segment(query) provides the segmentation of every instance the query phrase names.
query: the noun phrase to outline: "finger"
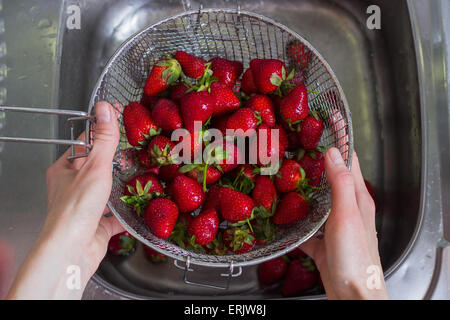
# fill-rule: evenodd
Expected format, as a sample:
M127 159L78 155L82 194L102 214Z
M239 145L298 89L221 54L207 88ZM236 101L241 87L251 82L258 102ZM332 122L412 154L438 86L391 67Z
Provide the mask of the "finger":
M113 106L106 102L102 101L97 103L95 107L96 113L96 122L95 127L93 147L90 153L87 161L96 166L110 170L110 166L114 156L119 139L119 133L118 122L114 113Z
M64 153L53 165L56 167L71 169L75 169L76 170L80 169L86 160L85 158L79 158L72 160L74 161L70 161L66 158L73 154L72 153L72 147L69 147ZM74 153L75 155L79 154L83 154L86 153L86 149L84 146L74 145ZM80 136L75 140L85 141L85 132L84 132L80 134Z
M367 189L364 179L362 175L361 170L356 152L354 152L353 155L352 167L351 171L354 178L355 184L356 200L361 213L362 218L365 226L370 230L375 227L375 204Z
M99 225L96 234L101 243L105 244L106 245L108 243L112 236L113 236L126 230L124 228L120 223L114 216L108 217L102 216L99 222Z
M355 182L352 173L348 170L344 161L338 149L332 148L325 153L325 167L327 179L331 187L332 205L332 214L329 219L337 219L343 221L340 219L346 219L348 215L358 213L355 192Z
M315 261L318 263L320 259L320 254L324 252L325 248L324 246L324 242L323 238L322 238L313 237L308 240L300 245L299 248L303 251Z

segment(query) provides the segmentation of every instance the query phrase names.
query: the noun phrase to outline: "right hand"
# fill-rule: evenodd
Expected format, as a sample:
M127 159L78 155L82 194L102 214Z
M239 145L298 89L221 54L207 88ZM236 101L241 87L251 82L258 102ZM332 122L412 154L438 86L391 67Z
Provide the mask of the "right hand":
M379 256L377 234L375 224L375 204L367 189L362 176L357 156L354 152L351 171L348 171L339 151L335 148L330 148L325 155L325 167L327 180L331 184L332 206L331 212L326 224L323 238L312 238L299 247L314 260L320 273L328 299L388 299L386 288ZM378 288L374 288L373 284L379 284Z

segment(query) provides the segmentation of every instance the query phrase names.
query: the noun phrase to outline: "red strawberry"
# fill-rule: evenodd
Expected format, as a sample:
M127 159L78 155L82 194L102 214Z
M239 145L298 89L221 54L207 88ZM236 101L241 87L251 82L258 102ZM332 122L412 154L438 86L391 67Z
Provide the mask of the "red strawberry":
M264 95L257 94L252 96L246 103L246 107L250 108L258 112L261 116L263 123L270 127L274 127L276 120L272 100L268 96Z
M268 176L258 175L255 180L255 186L252 192L252 197L257 207L262 206L271 213L273 204L277 201L277 192L274 184Z
M215 185L214 185L209 189L207 193L205 202L202 208L202 210L212 209L216 210L217 213L220 213L220 196L222 187L217 184Z
M167 183L170 183L178 176L184 175L179 170L182 166L182 164L168 164L170 165L165 165L159 168L159 178Z
M174 102L168 99L162 98L156 104L153 109L151 114L154 121L161 129L170 132L174 130L182 128L183 126L182 120L179 108Z
M296 247L296 248L287 253L288 257L292 259L307 258L308 256L298 247Z
M172 157L171 152L175 145L170 139L164 136L158 135L151 140L148 145L147 150L151 157L153 165L162 166L167 165L172 163Z
M135 247L135 239L126 231L124 231L111 237L108 244L108 251L113 254L116 255L126 256L133 252Z
M293 64L297 70L302 70L308 66L309 65L312 53L311 52L303 43L297 40L292 40L294 41L289 42L287 46L287 53L288 57L292 60Z
M164 194L164 190L160 182L154 175L150 174L145 174L133 177L129 180L125 186L124 195L120 199L127 204L131 205L135 208L138 215L141 215L150 200L163 194Z
M198 92L194 91L183 96L180 103L182 115L185 127L189 132L194 132L194 121L198 121L202 124L206 122L212 115L214 110L215 101L209 93L205 91Z
M307 90L304 84L299 84L293 89L281 100L280 105L280 113L282 120L286 122L293 131L295 130L294 126L298 124L302 120L308 116L309 110Z
M155 95L169 88L169 86L177 81L181 73L181 67L177 60L173 59L161 59L155 63L146 81L144 88L144 93L149 96Z
M295 192L290 192L285 195L280 202L272 219L273 223L278 224L289 224L294 223L306 217L309 211L309 205L307 201L299 194Z
M176 85L171 88L170 97L171 100L177 103L180 103L181 100L186 93L187 89L188 90L190 89L183 83L181 83Z
M139 194L139 190L142 189L142 190L147 189L147 193L158 193L163 194L164 190L158 178L151 174L145 174L139 175L133 177L129 180L125 186L124 195L130 196Z
M195 180L191 178L184 176L179 176L174 179L171 188L173 198L178 207L180 212L190 212L195 210L199 208L203 203L205 199L205 195L200 184Z
M278 257L267 261L260 264L258 268L258 278L261 283L267 285L273 284L284 277L288 268L288 264L282 257Z
M304 261L300 260L295 260L290 263L288 267L285 279L283 285L282 292L284 296L292 296L296 294L309 289L313 287L317 282L318 278L318 274L312 261L308 259Z
M217 212L213 209L209 209L200 213L198 216L194 218L189 227L189 233L191 236L195 236L195 243L202 245L207 245L212 242L215 238L219 227L219 218Z
M254 206L254 201L249 196L245 194L227 187L223 187L220 191L220 211L224 219L232 223L235 223L239 221L244 220L250 217Z
M219 82L224 84L229 87L233 87L236 81L239 77L243 70L243 66L241 62L228 60L221 58L217 57L210 60L211 64L211 69L213 72L213 77L217 78Z
M302 175L301 168L300 164L293 160L285 159L280 167L279 171L275 177L275 183L276 189L280 192L285 193L297 190L298 187L302 181Z
M272 128L269 127L265 124L261 124L257 130L257 140L251 141L250 150L250 157L256 157L257 163L260 166L268 166L270 163L270 159L274 158L276 162L272 164L274 165L280 160L284 158L288 145L288 140L286 132L282 128L277 125ZM271 137L275 132L272 130L278 130L278 141ZM265 145L266 147L266 152L264 155L264 148L260 149L260 144ZM272 139L274 139L276 143L272 144Z
M149 96L144 93L143 93L141 98L140 103L146 107L151 110L156 103L157 103L160 98L161 97L155 96Z
M155 135L159 134L160 130L154 122L151 116L151 111L138 102L132 102L124 108L123 115L123 121L126 133L127 138L130 145L135 146L140 146L145 143L148 138Z
M324 125L321 119L317 116L309 116L303 120L300 124L300 131L298 134L300 143L305 150L311 150L316 149L318 145L324 130Z
M150 201L145 212L144 219L151 232L157 237L163 239L167 239L172 232L177 220L178 216L178 208L176 204L172 201L166 198L158 198Z
M249 108L240 108L228 118L227 123L227 129L238 130L240 129L244 131L240 134L244 134L247 130L256 129L261 122L261 116L255 111Z
M258 92L258 89L254 81L253 74L251 68L248 68L244 73L241 82L241 88L244 93L248 95L250 95Z
M220 82L213 82L210 86L210 93L216 103L215 103L213 115L220 115L225 114L236 111L240 106L240 101L238 98L230 88L224 84Z
M143 247L146 257L153 263L158 263L165 262L167 261L167 257L164 255L149 247L144 245Z
M190 54L183 51L178 51L175 53L175 57L180 64L185 75L192 78L197 79L201 78L205 70L206 66L206 61L202 59Z
M223 240L226 247L231 251L237 254L241 254L246 253L252 250L256 244L256 240L254 234L245 228L233 227L228 227L223 234Z
M206 185L211 185L217 182L221 178L222 174L219 170L209 165L206 169L206 175L204 178L204 174L205 164L188 164L182 167L181 172L186 172L186 175L202 184L205 182Z
M278 89L286 78L286 71L284 63L282 61L275 59L254 59L250 61L250 68L251 66L254 81L259 92L263 94L268 94L273 92Z
M324 156L321 152L317 151L310 152L306 152L300 160L299 163L305 172L306 176L306 179L308 179L308 185L313 186L319 186L320 182L325 166Z
M225 173L229 172L235 169L242 161L242 155L239 149L233 142L227 140L221 141L223 142L218 141L213 143L209 145L210 149L208 150L214 151L209 154L206 160L209 163L214 163L213 165L217 167L221 172Z

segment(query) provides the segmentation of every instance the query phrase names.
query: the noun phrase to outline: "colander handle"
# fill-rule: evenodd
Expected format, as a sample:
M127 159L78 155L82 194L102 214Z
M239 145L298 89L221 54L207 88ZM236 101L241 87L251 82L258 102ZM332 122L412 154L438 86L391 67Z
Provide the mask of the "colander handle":
M242 267L239 266L237 273L234 273L234 265L232 260L229 267L229 272L220 274L222 277L227 277L227 281L226 286L219 286L205 283L195 282L188 279L188 272L194 272L194 270L190 268L190 255L186 259L185 265L184 267L179 264L178 260L174 260L174 265L178 268L184 271L184 275L183 280L185 284L191 285L221 290L226 290L230 287L231 278L240 276L242 273Z
M43 108L35 108L16 106L0 106L0 112L4 111L15 112L32 113L52 115L63 116L69 116L68 121L70 125L70 132L71 138L70 140L56 139L31 138L17 137L10 137L0 136L0 142L7 142L32 143L44 144L71 145L71 153L67 158L69 161L77 158L86 157L90 149L92 148L90 134L86 130L86 141L76 140L74 136L74 121L82 120L91 122L94 121L94 117L87 113L82 111L67 110ZM82 146L86 148L86 152L82 154L75 154L74 146Z

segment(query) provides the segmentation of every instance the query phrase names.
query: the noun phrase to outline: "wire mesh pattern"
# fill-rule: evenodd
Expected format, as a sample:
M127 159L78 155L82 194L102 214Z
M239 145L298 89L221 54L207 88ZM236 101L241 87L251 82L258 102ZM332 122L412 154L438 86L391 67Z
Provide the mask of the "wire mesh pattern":
M173 54L177 50L185 51L208 60L217 56L241 61L247 69L252 58L270 58L279 59L286 62L288 70L297 63L289 59L286 48L291 41L297 40L304 44L311 53L311 59L307 69L296 73L294 79L299 82L303 81L308 88L319 94L309 94L309 102L311 109L318 111L324 121L325 130L319 145L338 148L349 167L353 148L351 118L347 103L337 79L326 62L314 48L296 33L270 19L253 13L228 9L209 9L198 11L191 11L169 18L142 31L131 38L120 48L110 60L97 83L90 101L90 109L99 101L104 100L118 103L124 106L130 102L140 100L146 78L154 63L162 57ZM143 222L120 198L123 194L125 182L134 171L132 153L126 150L128 146L122 122L120 123L121 137L115 160L119 165L114 168L113 186L109 204L112 212L122 223L130 233L143 243L168 256L185 261L188 255L192 264L220 267L228 267L233 260L233 266L242 266L256 264L283 254L311 237L323 224L328 216L331 205L330 193L328 189L317 191L311 196L318 201L312 208L308 217L297 223L281 229L276 239L245 254L220 256L196 253L183 249L172 243L155 237ZM319 186L327 186L327 181L323 176Z

